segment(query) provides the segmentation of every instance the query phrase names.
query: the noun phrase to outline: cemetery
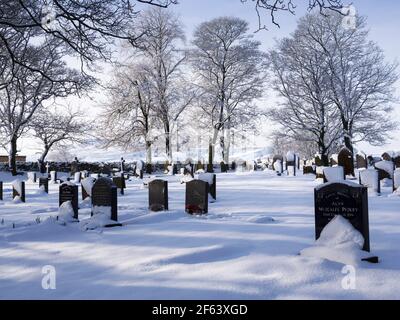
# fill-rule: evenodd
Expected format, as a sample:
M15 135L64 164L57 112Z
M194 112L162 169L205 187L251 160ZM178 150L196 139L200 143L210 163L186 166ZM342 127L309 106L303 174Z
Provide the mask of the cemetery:
M131 11L130 2L75 2L63 8L64 2L40 1L0 4L0 133L2 153L0 157L0 299L36 299L239 300L296 299L307 300L400 299L400 152L396 90L399 78L392 48L369 33L369 19L354 14L342 1L307 1L298 10L292 1L252 1L232 0L233 14L219 2L211 18L211 1L182 3L170 0L133 1L136 12ZM274 16L282 11L292 15L300 9L299 19L287 24L274 43L262 39L259 32L269 32L262 22L269 17L273 26L279 26ZM43 280L43 269L53 267L57 286L48 290ZM372 16L371 26L384 33L370 8L364 13ZM249 12L257 15L249 22Z

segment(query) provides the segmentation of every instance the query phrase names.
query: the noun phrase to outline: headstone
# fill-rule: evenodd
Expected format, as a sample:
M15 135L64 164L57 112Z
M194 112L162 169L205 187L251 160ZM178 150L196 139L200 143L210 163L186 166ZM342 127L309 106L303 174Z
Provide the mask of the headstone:
M168 182L163 180L157 179L152 181L148 183L149 189L149 209L152 211L164 211L168 210Z
M221 169L221 173L225 173L228 172L227 167L224 161L221 161L220 165Z
M25 182L23 181L14 181L13 184L13 199L17 196L19 196L22 202L25 202Z
M314 169L312 166L303 166L303 175L306 174L315 174Z
M125 172L125 161L123 157L121 157L120 166L120 172L123 173Z
M81 181L82 196L82 200L84 200L91 196L92 194L92 190L94 183L96 180L95 178L91 177L87 177Z
M60 185L59 190L59 206L61 206L64 202L69 201L71 201L71 204L74 211L74 218L78 220L78 186L72 183L64 183Z
M379 174L377 170L373 169L368 169L364 170L360 170L359 173L359 184L360 184L372 190L378 194L380 194L380 185Z
M75 172L74 177L74 183L80 183L81 181L81 172Z
M56 183L57 179L57 172L55 171L51 171L50 174L50 179L52 183Z
M185 207L185 211L190 214L204 214L208 213L208 197L209 187L207 182L200 180L193 180L186 183Z
M122 176L113 177L113 183L116 185L117 189L120 189L120 194L123 195L124 193L124 189L126 188L126 184L124 175L120 175Z
M4 182L0 181L0 201L3 201L3 183Z
M237 166L235 161L232 161L231 167L232 171L235 171L236 170L236 166Z
M279 168L280 168L279 173L283 173L283 156L279 155L274 155L272 164L272 168L276 171L279 171L277 170L276 169L275 162L280 161L280 165L281 164Z
M337 167L322 167L323 169L323 175L324 183L329 182L339 182L345 180L344 171L343 167L339 166L335 166Z
M92 211L94 206L103 207L111 207L111 220L118 221L117 204L117 187L113 183L111 179L102 177L97 180L93 186L92 191ZM93 215L93 210L92 213Z
M393 185L393 192L398 190L400 186L400 169L396 169L394 172Z
M79 162L77 157L75 157L71 164L71 175L75 176L75 173L79 171Z
M322 166L323 166L323 163L320 157L321 156L315 156L314 161L314 163L317 167Z
M388 152L384 152L386 153L383 153L381 157L383 158L381 159L388 161L392 161L392 157Z
M356 156L356 160L357 168L359 169L363 168L367 169L368 167L367 160L366 156L365 156L358 154Z
M348 182L346 183L329 183L318 186L314 190L315 218L315 229L316 239L318 239L323 229L336 215L340 215L349 220L352 225L364 236L364 245L363 250L370 251L369 236L368 207L368 201L367 188L357 184Z
M36 172L28 172L27 177L28 175L28 180L34 182L32 183L36 183L37 179Z
M173 169L172 168L173 173L172 171L173 175L179 174L178 173L178 168L177 164L173 163L172 165Z
M146 166L146 173L148 174L152 174L153 170L153 167L151 163L147 163Z
M286 168L288 176L291 173L294 175L292 176L296 176L296 160L297 156L292 152L288 152L286 156Z
M350 175L354 176L354 169L353 156L349 149L345 148L342 148L339 153L338 156L338 165L343 167L345 176Z
M40 177L39 180L39 188L41 188L41 186L44 186L44 190L47 194L49 192L48 181L50 181L46 178Z

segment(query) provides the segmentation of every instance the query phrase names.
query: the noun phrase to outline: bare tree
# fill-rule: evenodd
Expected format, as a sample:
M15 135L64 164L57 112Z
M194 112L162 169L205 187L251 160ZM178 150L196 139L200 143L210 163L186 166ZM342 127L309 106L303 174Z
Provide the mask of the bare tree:
M263 12L267 12L270 16L272 23L280 28L276 15L277 13L286 12L295 15L298 1L294 0L239 0L243 3L250 3L254 4L258 19L258 30L267 29L266 25L262 22L263 20ZM309 12L314 9L318 9L323 15L326 9L343 14L342 11L344 7L341 0L309 0L307 8Z
M33 136L39 139L43 145L43 151L38 161L40 173L45 173L45 161L50 149L63 147L64 148L73 143L84 143L90 133L91 127L89 123L80 118L84 115L79 111L73 111L69 108L66 112L61 112L56 108L52 109L41 107L39 111L35 113L35 115L30 125L33 131Z
M165 8L177 2L176 0L137 0L133 1L125 0L100 1L96 0L75 1L64 0L17 0L13 1L0 1L0 46L6 49L6 57L11 64L30 69L51 80L53 75L47 73L46 69L28 63L20 54L20 47L28 45L30 37L45 38L56 41L64 54L78 57L81 61L82 71L84 66L94 67L97 60L109 60L112 55L112 46L117 39L129 40L133 45L137 46L137 40L140 35L132 32L133 28L129 28L135 21L138 11L135 7L134 2Z
M398 80L397 63L386 63L384 54L377 44L368 39L368 32L365 17L356 17L356 28L344 28L342 24L342 16L332 13L328 15L309 15L303 22L307 31L306 36L310 41L315 49L323 53L325 63L328 69L330 92L330 99L338 110L341 123L343 143L353 153L353 142L366 141L376 146L386 142L389 133L397 126L391 118L392 105L396 100L394 94L394 84Z
M281 125L279 136L285 137L289 140L296 140L313 143L317 147L324 165L329 165L329 154L336 145L341 135L339 115L330 98L330 84L327 65L323 63L326 59L323 54L315 49L315 44L306 37L307 28L302 19L292 37L284 39L277 43L277 48L270 53L272 70L275 76L274 89L282 99L281 105L270 110L269 115L271 119Z
M135 149L140 148L144 143L146 150L146 162L151 164L151 147L156 137L154 133L154 123L155 119L153 99L154 97L150 74L147 72L148 68L141 64L116 67L114 78L108 86L108 94L109 98L102 115L100 129L105 143L105 147L116 146L120 146L126 149Z
M203 109L210 118L213 132L210 142L212 153L211 162L214 157L218 135L222 132L220 139L224 161L229 162L230 132L231 128L238 122L245 124L246 120L251 120L255 117L245 117L255 111L254 100L260 98L266 77L266 56L259 49L260 43L252 39L252 35L248 34L248 23L242 19L231 17L221 17L201 24L195 30L193 43L195 47L191 53L191 58L193 69L197 77L196 83L203 93Z
M49 80L48 77L24 67L10 63L6 64L5 71L0 76L0 83L5 84L0 91L0 117L2 120L0 123L0 133L6 138L2 142L2 146L9 149L9 161L10 169L13 175L17 174L16 166L17 140L26 133L33 118L37 110L42 106L44 102L52 98L63 97L86 90L91 87L92 83L88 78L82 76L77 72L66 67L57 50L48 50L53 44L44 43L41 45L29 45L25 47L21 53L27 63L34 68L43 69L54 80Z
M147 72L150 76L149 80L152 86L153 104L155 113L163 128L165 141L165 150L168 158L172 160L171 136L173 124L177 122L184 109L194 100L195 95L189 84L185 79L185 75L182 71L182 66L186 58L186 54L182 47L185 38L183 30L179 21L175 15L168 11L162 10L158 8L154 8L150 10L143 11L138 19L137 32L141 34L141 48L134 48L133 59L140 59L146 62Z

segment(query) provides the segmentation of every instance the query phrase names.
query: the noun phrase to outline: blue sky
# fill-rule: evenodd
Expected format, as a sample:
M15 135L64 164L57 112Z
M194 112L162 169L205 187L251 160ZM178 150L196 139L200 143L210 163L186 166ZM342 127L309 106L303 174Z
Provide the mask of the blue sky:
M388 61L400 60L400 41L398 41L400 29L400 1L396 0L357 0L350 2L344 2L344 4L353 4L359 14L367 17L367 21L370 31L370 39L378 43L384 51ZM258 19L252 1L248 0L248 3L243 3L239 0L179 0L179 5L172 6L172 10L179 14L185 28L189 42L195 26L204 21L220 16L235 16L243 18L249 22L251 31L257 30L258 24ZM268 13L265 13L265 22L269 31L260 31L255 34L256 39L262 42L262 47L266 50L270 48L274 45L274 39L288 36L296 27L296 21L307 12L308 0L296 0L297 7L295 16L288 13L282 13L277 16L280 28L272 25ZM382 149L389 150L395 149L400 151L400 139L395 139L385 146L375 147L360 143L359 148L367 152L376 153L380 153ZM397 105L394 115L400 122L400 105ZM400 84L397 84L397 93L400 97ZM395 137L399 137L400 131L394 134Z

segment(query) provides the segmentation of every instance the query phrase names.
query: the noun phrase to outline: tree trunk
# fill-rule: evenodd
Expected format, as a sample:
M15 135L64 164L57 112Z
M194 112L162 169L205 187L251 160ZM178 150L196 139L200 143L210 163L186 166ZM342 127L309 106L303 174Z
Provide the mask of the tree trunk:
M10 144L9 161L9 169L14 177L15 176L17 175L16 159L17 149L17 137L12 137Z
M151 146L151 142L147 141L146 142L146 162L147 164L151 164L152 160Z
M45 162L45 160L47 156L50 149L50 146L45 146L45 148L41 156L38 160L40 173L46 173Z
M224 157L223 159L226 164L229 164L230 149L231 143L231 129L229 128L227 129L226 129L225 146Z
M166 154L170 162L172 163L172 154L171 143L170 130L170 126L168 122L165 122L164 124L165 138L165 142Z

